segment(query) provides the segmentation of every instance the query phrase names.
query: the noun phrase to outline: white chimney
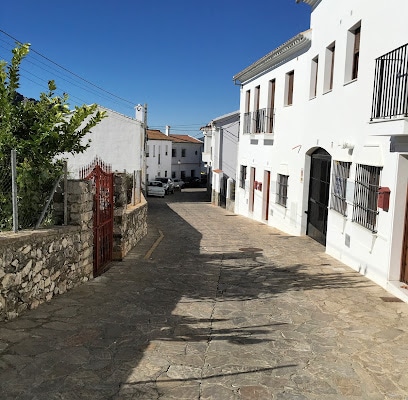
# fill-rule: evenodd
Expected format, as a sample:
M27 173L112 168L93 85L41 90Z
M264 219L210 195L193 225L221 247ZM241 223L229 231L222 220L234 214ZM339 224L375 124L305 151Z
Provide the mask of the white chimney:
M166 125L166 129L165 133L168 137L170 133L170 126L168 125Z
M136 120L138 120L142 122L143 124L145 117L145 111L144 107L140 104L139 104L135 107L136 115Z

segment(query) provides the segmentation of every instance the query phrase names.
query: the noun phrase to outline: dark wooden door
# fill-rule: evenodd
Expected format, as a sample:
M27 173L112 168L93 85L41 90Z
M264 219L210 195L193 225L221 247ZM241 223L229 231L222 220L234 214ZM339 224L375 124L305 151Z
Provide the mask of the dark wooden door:
M309 189L308 213L307 231L307 235L325 246L326 243L327 223L329 196L331 161L331 156L323 149L319 147L311 156L310 184Z

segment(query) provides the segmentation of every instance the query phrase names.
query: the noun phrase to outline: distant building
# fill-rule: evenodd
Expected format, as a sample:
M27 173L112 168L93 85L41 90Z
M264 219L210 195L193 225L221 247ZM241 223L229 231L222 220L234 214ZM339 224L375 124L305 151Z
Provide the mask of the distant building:
M151 130L147 129L146 156L146 180L154 180L155 177L171 177L172 165L172 160L171 156L172 152L172 139L165 134L158 130Z
M193 137L188 135L170 134L170 127L166 127L166 131L168 136L172 141L171 168L172 173L171 178L179 178L183 180L196 177L201 179L201 175L204 171L202 159L203 142Z
M240 113L239 110L216 118L200 129L204 134L204 148L202 158L208 174L208 187L211 192L212 203L228 209L234 212L235 204L235 186L239 129Z

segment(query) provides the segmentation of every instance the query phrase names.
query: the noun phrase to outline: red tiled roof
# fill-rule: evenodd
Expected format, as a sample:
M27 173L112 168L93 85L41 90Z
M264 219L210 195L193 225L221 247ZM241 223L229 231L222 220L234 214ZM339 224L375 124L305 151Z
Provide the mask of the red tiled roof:
M178 143L191 143L202 144L203 142L199 140L188 135L182 135L174 134L170 134L169 136L173 142Z
M165 140L172 141L172 139L168 136L160 131L161 130L147 130L147 139L150 140Z

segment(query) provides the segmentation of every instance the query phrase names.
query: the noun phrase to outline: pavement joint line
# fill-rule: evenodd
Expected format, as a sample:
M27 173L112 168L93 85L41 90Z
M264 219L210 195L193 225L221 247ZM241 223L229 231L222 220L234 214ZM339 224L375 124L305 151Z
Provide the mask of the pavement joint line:
M159 230L159 234L160 234L159 238L157 239L156 240L152 246L149 250L145 255L144 258L145 260L149 259L154 251L160 243L164 237L163 231Z

